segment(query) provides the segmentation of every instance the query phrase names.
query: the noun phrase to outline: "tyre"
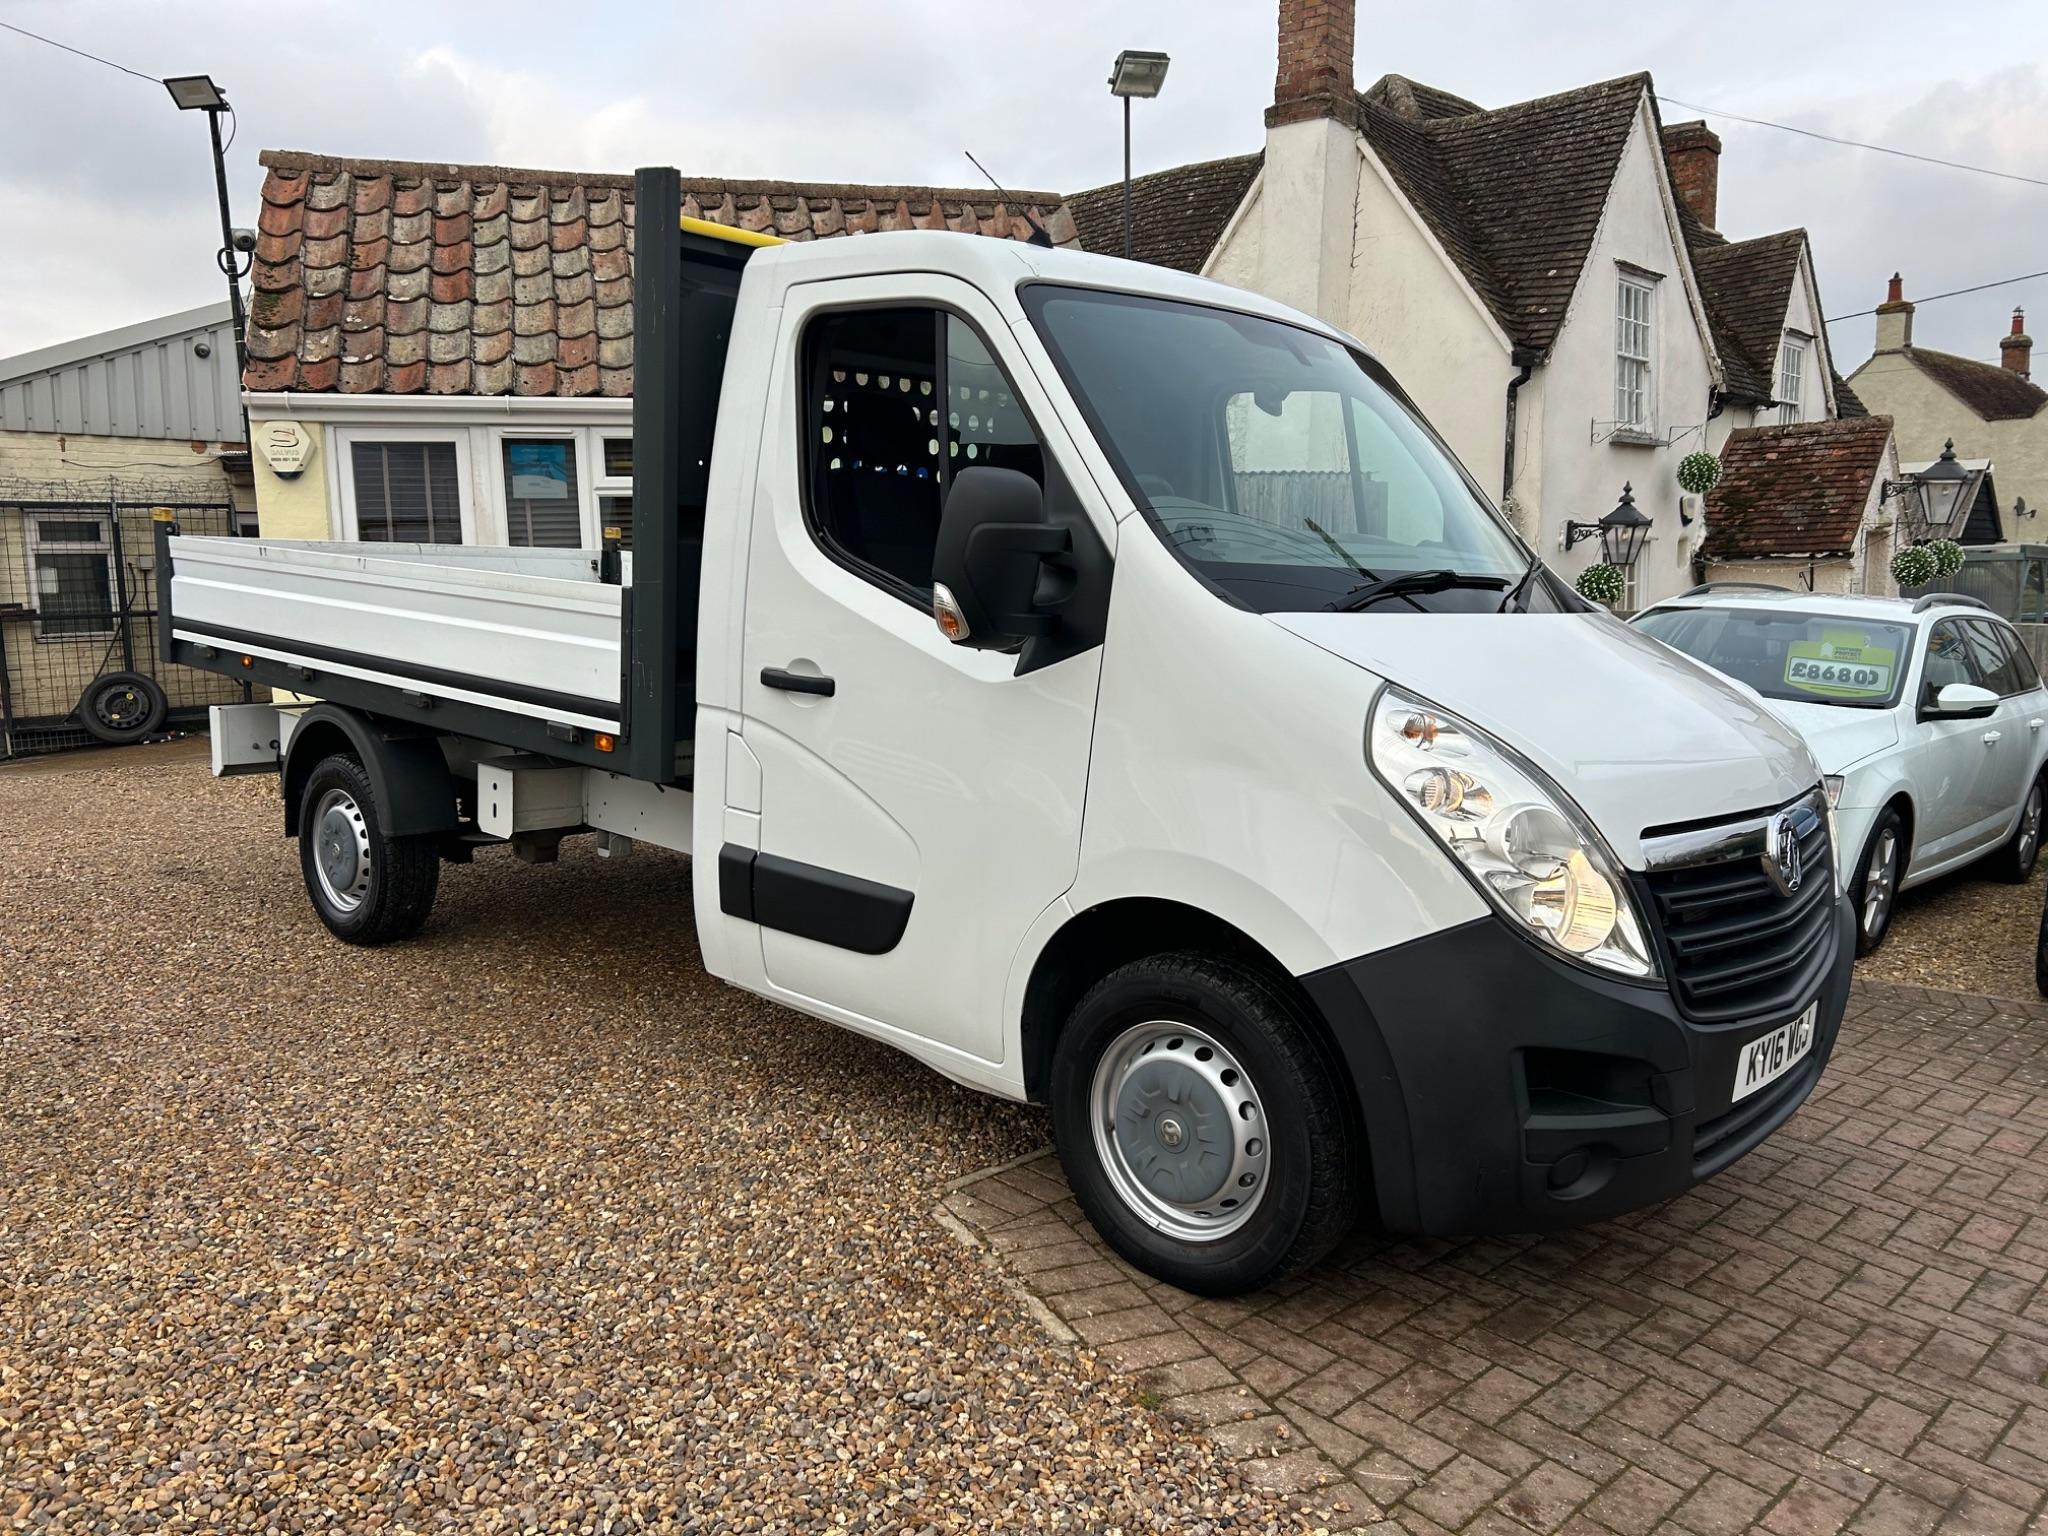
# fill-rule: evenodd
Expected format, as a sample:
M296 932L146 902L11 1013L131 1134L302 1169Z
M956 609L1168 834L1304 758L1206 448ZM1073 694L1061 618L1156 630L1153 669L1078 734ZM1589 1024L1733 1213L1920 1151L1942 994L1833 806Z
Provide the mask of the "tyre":
M303 878L315 911L332 934L348 943L373 946L413 937L423 928L436 896L440 865L438 839L431 835L396 837L385 834L369 775L358 757L336 753L317 764L306 782L300 806L299 841Z
M87 732L102 742L121 745L141 739L162 728L169 706L162 688L152 679L139 673L123 671L100 676L85 688L74 711L77 719Z
M1849 893L1857 916L1857 955L1867 955L1879 947L1887 933L1906 859L1903 817L1896 807L1887 808L1874 827L1860 855Z
M2037 777L2030 785L2021 806L2019 819L2011 836L1991 857L1990 866L1995 878L2014 883L2023 883L2030 877L2039 855L2044 815L2044 777Z
M1055 1046L1050 1092L1057 1149L1079 1204L1111 1247L1135 1266L1186 1290L1218 1297L1245 1293L1309 1267L1353 1228L1364 1204L1367 1176L1362 1124L1340 1069L1292 1000L1268 978L1245 966L1191 954L1170 954L1132 962L1106 976L1079 1002Z
M2044 905L2043 915L2037 935L2037 947L2035 960L2037 989L2044 997L2048 997L2048 905Z

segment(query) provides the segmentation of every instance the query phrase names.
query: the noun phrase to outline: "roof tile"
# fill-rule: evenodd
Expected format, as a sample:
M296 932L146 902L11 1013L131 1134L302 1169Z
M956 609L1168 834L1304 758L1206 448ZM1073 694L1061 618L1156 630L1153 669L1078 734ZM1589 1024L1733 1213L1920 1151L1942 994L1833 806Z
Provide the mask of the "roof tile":
M1132 251L1134 258L1182 271L1199 272L1260 171L1263 155L1253 154L1183 166L1132 180ZM1076 194L1067 201L1083 248L1117 255L1122 252L1122 182Z
M1874 481L1883 471L1893 423L1888 416L1865 416L1846 419L1737 429L1721 451L1722 475L1707 497L1703 554L1710 559L1780 556L1845 555L1853 550Z
M631 178L320 157L266 151L247 378L250 389L337 389L346 393L464 393L570 397L631 395L633 331L630 234L635 221ZM1057 197L1027 193L1015 202L964 190L696 180L688 184L685 211L693 216L806 239L887 228L950 228L1023 238L1032 232L1025 209L1065 244L1079 240L1075 222Z
M2000 364L1988 363L1918 346L1906 348L1908 360L1986 421L2032 419L2048 404L2048 391Z

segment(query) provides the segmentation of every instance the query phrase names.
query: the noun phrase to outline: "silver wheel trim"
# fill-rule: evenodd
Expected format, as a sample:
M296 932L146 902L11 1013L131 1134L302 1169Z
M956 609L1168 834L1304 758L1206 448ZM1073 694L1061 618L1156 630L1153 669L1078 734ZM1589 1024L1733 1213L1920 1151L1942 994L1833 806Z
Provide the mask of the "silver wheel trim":
M355 912L367 896L371 873L370 840L362 810L344 789L327 790L316 806L311 827L314 844L312 866L322 894L334 909L345 914Z
M1873 936L1881 927L1894 893L1897 840L1895 828L1885 827L1873 847L1871 859L1865 873L1862 920L1865 937Z
M2023 866L2030 862L2038 843L2043 817L2043 797L2041 785L2038 781L2031 787L2023 809L2018 846L2019 861Z
M1120 1200L1139 1218L1166 1236L1193 1243L1217 1241L1240 1229L1261 1204L1269 1178L1270 1139L1263 1106L1249 1076L1228 1050L1206 1033L1179 1022L1151 1021L1128 1028L1106 1049L1097 1064L1090 1090L1090 1119L1097 1156ZM1119 1103L1136 1073L1166 1065L1188 1088L1221 1111L1228 1130L1229 1164L1218 1187L1203 1199L1180 1202L1147 1185L1127 1155L1124 1140L1135 1140L1137 1126L1118 1124Z

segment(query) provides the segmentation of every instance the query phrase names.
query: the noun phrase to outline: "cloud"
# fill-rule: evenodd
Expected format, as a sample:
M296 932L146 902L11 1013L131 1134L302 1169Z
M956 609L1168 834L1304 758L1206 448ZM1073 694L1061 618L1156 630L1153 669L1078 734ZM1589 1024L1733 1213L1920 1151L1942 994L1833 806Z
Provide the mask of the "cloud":
M272 0L11 0L7 19L154 73L212 72L236 104L240 121L229 161L236 223L256 222L259 148L621 172L652 162L728 177L979 185L967 148L1011 187L1068 192L1113 181L1121 169L1122 115L1103 83L1118 47L1162 48L1174 58L1165 93L1132 113L1137 171L1257 149L1272 81L1274 0L1040 0L1032 7L939 0L786 0L749 5L607 0L570 12L552 0L307 0L283 9ZM1617 27L1609 5L1478 0L1462 6L1360 7L1356 74L1362 83L1395 69L1493 106L1645 68L1681 98L1943 156L2047 175L2048 85L2038 67L1971 69L1986 53L1951 49L1937 58L1957 79L1935 84L1924 53L1899 41L1926 33L1926 10L1905 0L1730 0L1705 27L1694 13L1654 8ZM165 313L218 297L216 218L203 122L147 82L0 33L0 225L0 356ZM1812 233L1829 312L1870 308L1895 267L1920 294L2048 267L2048 192L1723 122L1722 225L1736 237L1803 225ZM1922 341L1989 359L2014 301L2048 307L2048 282L1926 305L1916 319ZM1966 30L1997 41L1998 59L2048 58L2048 6L1980 0ZM1831 330L1845 372L1869 349L1866 317Z

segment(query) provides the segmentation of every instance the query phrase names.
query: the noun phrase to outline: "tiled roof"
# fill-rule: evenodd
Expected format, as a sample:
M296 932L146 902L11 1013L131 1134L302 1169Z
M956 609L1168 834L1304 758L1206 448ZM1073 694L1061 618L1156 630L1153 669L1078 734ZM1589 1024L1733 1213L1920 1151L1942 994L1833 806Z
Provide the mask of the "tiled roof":
M1836 371L1831 371L1832 385L1838 414L1842 419L1866 417L1870 414L1867 407L1854 392L1846 380Z
M1986 421L2032 419L2048 401L2048 391L1999 364L1983 362L1922 347L1909 346L1904 354L1922 370Z
M1199 272L1257 175L1264 156L1258 153L1182 166L1132 179L1132 252L1135 259L1186 272ZM1122 182L1071 195L1067 201L1083 250L1119 256L1122 252Z
M1698 225L1688 222L1690 254L1724 369L1724 394L1734 401L1760 405L1774 398L1778 357L1793 287L1807 238L1804 230L1793 230L1742 241L1704 240L1693 237Z
M578 175L497 167L344 159L267 150L244 381L254 391L582 397L633 393L632 180L618 175ZM889 229L930 228L1029 238L1028 209L1059 244L1073 243L1073 224L1057 195L1025 192L1012 200L968 190L684 179L685 214L800 240Z
M1361 133L1514 343L1546 354L1557 333L1593 240L1634 117L1650 88L1648 75L1638 74L1493 110L1458 111L1473 105L1442 91L1397 77L1384 78L1359 96Z
M1848 419L1746 428L1733 432L1721 452L1721 478L1707 495L1704 557L1719 560L1760 556L1845 554L1852 551L1874 480L1883 470L1885 449L1893 431L1891 417L1867 415Z

